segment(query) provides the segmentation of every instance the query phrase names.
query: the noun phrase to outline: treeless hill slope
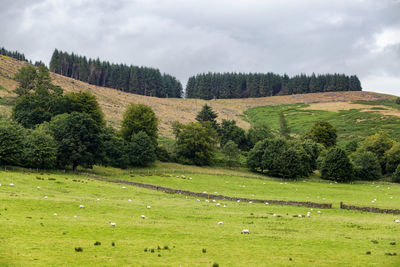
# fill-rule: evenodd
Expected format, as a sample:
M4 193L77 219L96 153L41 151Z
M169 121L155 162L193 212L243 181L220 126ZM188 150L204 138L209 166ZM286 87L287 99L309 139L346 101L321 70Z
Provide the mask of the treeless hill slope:
M160 135L165 136L172 136L172 122L175 121L186 123L194 121L196 115L201 109L204 104L210 105L218 114L218 119L234 119L240 127L247 129L250 124L244 120L243 113L247 109L258 106L288 104L301 103L305 103L309 104L314 103L348 102L360 100L373 100L394 98L393 96L380 94L371 92L333 92L280 96L258 98L236 99L221 99L213 100L158 98L127 93L114 89L96 86L53 73L51 73L53 83L62 87L67 92L85 90L92 92L97 98L105 114L106 120L112 125L116 127L120 125L123 113L126 107L130 103L139 103L151 106L160 120ZM27 63L13 59L8 57L0 56L0 85L12 92L18 84L10 78L19 70L18 69Z

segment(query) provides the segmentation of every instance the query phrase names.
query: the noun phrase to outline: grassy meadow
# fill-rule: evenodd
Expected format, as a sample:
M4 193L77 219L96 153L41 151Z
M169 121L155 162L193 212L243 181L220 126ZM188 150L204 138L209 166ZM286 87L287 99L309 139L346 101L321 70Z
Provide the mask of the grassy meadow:
M314 208L309 219L304 217L311 208L221 201L221 206L177 194L168 194L151 190L124 185L94 180L82 175L58 172L48 173L32 173L20 171L0 171L0 266L212 266L214 262L223 266L398 266L400 262L400 247L399 224L393 223L399 216L340 210L336 206L319 214ZM302 199L308 195L311 201L318 201L317 196L326 197L326 201L336 203L344 197L351 203L360 203L361 199L378 198L377 205L382 200L382 206L391 206L390 201L383 198L386 190L381 192L376 186L383 188L392 187L385 193L393 194L393 206L399 205L399 186L385 183L348 185L332 185L315 181L281 183L277 180L268 178L264 180L250 173L244 177L247 172L207 168L201 174L193 168L192 180L176 178L179 173L185 172L185 166L162 164L152 169L170 173L173 177L129 175L119 169L95 168L93 172L120 178L200 191L217 191L222 194L261 197ZM250 235L240 234L243 229L250 229ZM150 170L140 169L132 173L145 173ZM110 226L109 221L117 223L115 227ZM82 252L76 252L74 248L82 248ZM98 240L102 245L93 245Z
M279 113L283 112L290 128L293 134L302 135L308 131L316 121L321 120L329 121L337 130L339 144L343 144L352 139L362 139L367 136L374 134L382 130L387 131L395 139L399 141L400 135L400 114L394 100L383 100L381 101L359 101L353 104L347 103L343 106L343 110L330 110L327 107L324 111L325 106L329 107L329 105L337 107L336 103L321 103L313 110L313 104L296 104L272 106L255 107L250 109L245 112L248 120L252 123L259 121L267 121L273 130L279 130Z

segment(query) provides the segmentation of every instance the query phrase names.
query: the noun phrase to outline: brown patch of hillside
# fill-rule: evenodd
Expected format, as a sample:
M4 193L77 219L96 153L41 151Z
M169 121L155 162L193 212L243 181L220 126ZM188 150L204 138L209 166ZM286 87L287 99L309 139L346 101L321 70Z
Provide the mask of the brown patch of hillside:
M84 90L88 90L96 96L105 114L105 118L112 126L119 127L124 110L129 103L139 103L151 106L160 120L160 135L167 136L172 136L172 130L171 126L173 121L178 121L185 123L195 121L195 116L201 109L204 104L210 105L218 114L220 120L225 119L234 119L240 127L247 129L250 124L243 119L243 112L250 108L259 106L302 103L312 104L313 103L335 103L348 102L360 100L373 100L393 98L393 96L369 92L332 92L270 97L239 99L227 99L207 100L194 99L158 98L132 94L113 89L92 85L53 73L51 73L53 83L62 87L67 92ZM15 72L26 63L7 57L0 57L0 77L5 78L0 80L0 84L9 89L15 89L16 83L10 79Z

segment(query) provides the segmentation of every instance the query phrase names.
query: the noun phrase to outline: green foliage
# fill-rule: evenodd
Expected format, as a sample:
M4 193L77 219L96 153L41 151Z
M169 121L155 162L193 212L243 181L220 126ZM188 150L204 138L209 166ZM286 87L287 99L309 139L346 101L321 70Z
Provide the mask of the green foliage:
M251 126L247 134L250 147L254 147L257 142L270 138L274 137L270 128L267 123L263 121L259 121L251 125Z
M180 98L183 94L182 84L173 76L166 74L161 74L159 70L151 68L145 67L129 66L121 64L111 64L106 61L101 61L98 59L91 59L73 54L69 54L55 49L50 62L50 70L56 73L69 77L100 86L110 87L127 92L149 96L164 97L175 97Z
M129 159L129 166L146 166L155 161L156 159L156 153L153 141L144 131L141 131L133 135L131 140L128 144L127 151Z
M250 73L246 74L240 73L208 73L206 74L199 74L188 79L186 90L186 98L193 98L209 99L222 98L236 98L259 97L278 95L309 93L335 91L361 91L361 85L357 76L347 76L343 74L332 74L307 76L303 74L292 77L278 75L273 73Z
M221 147L225 146L227 142L232 141L238 145L239 149L243 150L247 150L248 148L248 139L247 139L245 131L241 128L236 125L236 121L234 120L224 120L226 119L222 120L221 126L219 131L221 138L221 139L220 143Z
M326 179L335 180L341 182L345 182L353 180L354 176L354 168L344 150L337 148L332 148L328 150L321 167L321 178Z
M386 161L386 172L390 174L394 172L399 164L400 164L400 143L398 142L394 142L393 146L388 150L386 151L384 156Z
M328 148L336 145L336 141L337 137L336 130L329 122L325 121L317 121L313 126L308 132L306 135L306 138L310 139L318 143L322 144L326 147Z
M353 139L346 143L345 147L345 151L349 154L356 151L358 147L359 142L358 141Z
M23 165L27 167L38 168L43 169L54 168L56 163L57 155L57 144L52 136L46 132L43 128L36 128L35 130L31 130L25 137L23 141Z
M225 155L227 164L228 166L232 167L237 165L239 160L240 152L236 143L231 140L230 140L223 146L222 151L222 153Z
M397 97L395 103L398 105L400 105L400 97Z
M285 178L295 178L307 176L312 172L314 166L316 165L315 160L318 155L312 155L314 152L312 144L305 143L301 143L297 141L293 141L289 142L284 139L266 139L266 140L258 142L249 153L247 161L248 167L251 169L262 172L267 171L268 174ZM307 150L304 149L306 146Z
M156 155L157 159L163 162L169 162L171 159L171 157L167 149L162 145L158 145L156 149Z
M138 133L141 131L145 132L152 140L155 147L157 143L158 129L158 120L153 111L151 107L141 104L137 104L131 103L126 109L124 113L121 128L121 133L125 141L130 142L133 135Z
M19 51L10 51L6 50L3 46L0 50L0 55L8 56L14 58L18 60L25 61L29 61L24 57L26 56L22 53L17 52Z
M71 92L65 95L67 108L67 113L76 112L83 112L89 114L96 123L97 123L99 127L105 126L104 115L99 105L95 96L87 91L81 91L79 92Z
M218 129L218 125L216 120L217 116L217 114L213 111L212 107L211 107L206 104L202 107L202 110L197 114L196 119L199 123L209 122L214 129L216 130Z
M126 168L129 164L129 160L127 152L126 144L124 140L120 134L116 132L113 128L109 127L104 127L101 134L102 144L102 154L103 152L102 164L106 166L111 166L121 168Z
M389 136L387 132L381 131L381 132L365 138L364 141L360 142L359 147L356 152L366 152L368 151L374 153L378 159L382 169L383 173L386 173L386 164L385 153L392 147L394 142Z
M15 165L19 164L21 161L22 152L23 146L22 147L24 136L24 129L18 124L14 122L4 118L0 118L0 165L8 164Z
M354 165L355 177L358 180L377 180L381 178L382 174L382 172L381 167L377 158L376 155L371 152L356 152L351 155L351 159Z
M78 165L86 167L90 167L100 160L101 152L101 142L100 129L91 116L85 113L80 113L74 112L70 114L63 114L53 117L49 125L49 128L58 145L58 152L57 161L60 166L72 165L72 169L75 171Z
M210 127L206 127L199 123L190 123L185 125L178 123L174 123L173 127L176 140L176 153L178 161L179 161L185 164L204 165L210 165L214 155L214 147L216 143L217 133Z
M288 126L283 112L280 112L279 115L279 120L280 124L279 133L282 138L289 139L290 137L290 130Z
M398 183L400 183L400 164L399 164L396 169L394 173L392 175L392 181Z
M64 113L66 111L64 99L62 95L63 91L60 87L51 84L48 70L45 66L41 65L37 73L35 68L31 66L32 69L35 73L35 79L31 88L19 97L13 106L12 115L13 118L27 128L33 128L34 126L50 120L53 116Z
M19 87L14 91L20 96L25 95L27 94L36 87L38 75L34 66L30 65L22 67L14 76L14 79L19 83Z
M317 160L321 151L323 150L323 147L319 144L311 140L306 140L302 141L292 141L293 147L298 147L304 149L305 153L308 156L301 161L303 162L307 172L310 173L317 169Z

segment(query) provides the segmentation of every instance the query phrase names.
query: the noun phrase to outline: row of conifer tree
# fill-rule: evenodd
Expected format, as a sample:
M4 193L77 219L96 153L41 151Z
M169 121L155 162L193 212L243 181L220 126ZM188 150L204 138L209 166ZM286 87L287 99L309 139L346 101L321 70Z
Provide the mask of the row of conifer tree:
M210 99L259 97L322 92L343 91L362 91L361 82L356 75L348 76L344 74L333 74L307 75L303 74L290 77L286 74L280 75L273 73L205 73L190 77L186 86L186 98ZM160 97L172 97L179 98L183 97L183 88L179 80L168 74L162 74L158 69L145 67L131 66L110 63L99 59L88 59L84 56L75 55L55 49L50 62L50 71L85 82L95 85L114 88L123 91L142 95ZM27 61L24 55L16 51L11 51L1 48L0 54Z

